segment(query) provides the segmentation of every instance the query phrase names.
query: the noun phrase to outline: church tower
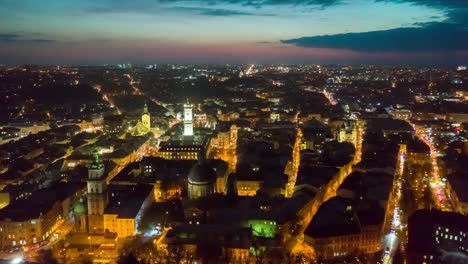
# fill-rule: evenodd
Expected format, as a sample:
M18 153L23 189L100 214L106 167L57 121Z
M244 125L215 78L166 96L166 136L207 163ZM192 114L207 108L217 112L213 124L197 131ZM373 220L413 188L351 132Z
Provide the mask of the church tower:
M189 102L187 99L187 104L184 104L184 136L193 136L193 117L192 113L193 109L193 105L189 103Z
M144 107L144 109L142 115L142 125L149 130L150 130L151 126L150 121L150 115L149 113L147 104L145 102Z
M107 191L107 185L105 175L105 168L104 164L100 158L99 150L96 147L92 152L92 162L88 168L87 191L88 213L88 229L90 234L104 234L103 216L104 212L108 202Z

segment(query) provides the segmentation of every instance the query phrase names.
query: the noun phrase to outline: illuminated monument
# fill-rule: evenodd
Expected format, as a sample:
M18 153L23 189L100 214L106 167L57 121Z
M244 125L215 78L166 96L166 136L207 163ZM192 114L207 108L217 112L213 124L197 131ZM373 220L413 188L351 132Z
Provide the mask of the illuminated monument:
M141 121L137 121L139 122L131 129L130 133L134 136L140 136L145 135L149 132L151 131L150 115L147 104L145 102L143 112L141 117Z
M90 234L104 234L103 221L103 214L108 202L107 191L107 185L105 175L105 168L104 164L100 158L99 150L96 147L92 152L93 160L91 164L88 168L87 190L88 214L88 229Z
M189 103L188 99L187 101L187 104L184 104L184 136L193 136L193 105Z

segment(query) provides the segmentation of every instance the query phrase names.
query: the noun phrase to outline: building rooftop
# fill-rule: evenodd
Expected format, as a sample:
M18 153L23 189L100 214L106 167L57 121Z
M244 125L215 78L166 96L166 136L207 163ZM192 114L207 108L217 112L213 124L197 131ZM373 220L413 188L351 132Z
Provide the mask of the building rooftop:
M468 187L468 174L464 173L465 174L459 173L454 173L456 174L451 174L447 175L447 179L450 184L451 187L457 195L459 200L462 202L468 202L468 191L467 193Z
M360 227L353 209L353 202L352 200L339 197L333 197L321 205L316 214L305 231L305 234L314 238L319 238L341 236L360 233Z
M138 214L143 205L144 201L146 200L153 190L153 186L151 185L140 184L135 186L133 185L120 185L110 186L108 190L109 198L109 205L106 209L104 213L107 214L117 214L119 218L135 218Z
M350 190L356 193L356 195L364 197L367 199L378 200L387 200L393 185L393 176L386 173L378 172L369 172L361 173L363 172L354 171L345 179L338 189L345 189Z
M367 124L367 128L370 129L375 130L392 131L409 132L413 132L414 130L412 126L407 122L403 120L398 119L386 118L376 118L374 119L370 119Z
M331 166L309 165L300 165L297 177L296 186L303 185L310 185L316 188L318 188L327 184L340 170L336 167Z
M32 195L25 199L14 200L6 207L0 210L0 218L3 222L9 219L12 221L25 221L31 219L35 219L46 213L53 207L56 202L62 201L85 188L86 184L84 183L66 183L60 182L46 189L39 190L33 193Z

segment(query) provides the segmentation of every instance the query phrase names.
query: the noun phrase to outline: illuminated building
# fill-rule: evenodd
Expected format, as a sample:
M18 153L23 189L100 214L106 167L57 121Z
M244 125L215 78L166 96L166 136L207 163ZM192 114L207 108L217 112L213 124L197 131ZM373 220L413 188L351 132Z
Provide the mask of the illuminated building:
M349 142L353 144L354 146L358 146L357 145L358 130L357 121L351 120L346 120L342 122L342 123L336 130L336 138L338 142Z
M218 245L223 249L221 255L226 257L228 263L250 263L250 252L253 245L251 229L246 227L237 227L222 225L193 225L181 224L183 225L178 225L171 229L159 246L164 251L170 251L171 246L181 246L188 251L187 253L195 255L197 246L206 243Z
M105 174L105 167L103 162L101 161L99 151L95 147L92 153L93 159L91 163L88 168L87 192L88 208L88 223L89 233L94 234L101 234L104 232L103 219L103 214L108 202L107 191L107 186Z
M391 110L387 110L394 119L408 120L412 117L412 113L410 110L406 109L389 109Z
M353 255L357 252L368 254L374 253L380 250L383 221L384 221L384 209L380 207L377 203L360 208L354 205L354 200L339 197L334 197L322 204L311 222L305 231L305 243L314 248L321 259L332 259L338 257Z
M249 227L252 229L252 234L254 237L258 237L273 238L276 236L277 232L277 226L276 221L265 219L250 219L242 226Z
M188 199L195 199L201 197L210 195L216 192L216 181L217 177L216 173L208 164L204 159L203 155L200 153L198 162L193 166L188 175L188 187L187 185L188 193Z
M124 129L124 117L121 115L110 115L104 117L104 123L103 125L104 133L109 134L117 134L121 133Z
M236 179L236 183L237 195L242 196L255 196L260 189L261 189L263 181L263 179L257 179L259 180L251 179Z
M6 207L0 210L0 246L5 248L29 246L40 243L50 238L61 225L68 216L72 206L83 194L85 189L83 184L61 183L52 185L50 188L40 190L35 192L28 198L13 201Z
M160 143L160 148L157 154L159 157L170 160L198 160L198 152L207 153L209 148L209 138L204 136L198 135L194 136L188 137L183 136L181 137L172 137L169 141Z
M202 128L207 126L208 122L208 119L206 114L204 113L195 113L193 116L193 123L194 127L198 128Z
M182 195L182 190L186 188L187 185L185 177L178 177L181 175L187 176L194 162L191 160L168 160L158 157L144 157L139 163L139 168L128 166L117 176L113 179L111 183L116 182L127 184L131 184L139 180L137 180L140 175L145 177L149 181L146 183L153 184L154 182L154 196L156 202L163 202L172 199L179 199Z
M187 102L187 104L184 104L184 131L183 135L186 136L193 136L193 114L192 116L193 109L193 105L189 103L188 99Z
M274 122L276 121L280 121L280 114L278 113L273 113L273 111L270 115L270 121Z
M174 183L168 182L164 182L160 180L157 180L154 187L154 191L155 201L158 202L162 202L173 199L177 199L181 197L182 193L182 186L179 185Z
M104 212L103 217L104 229L106 233L112 233L116 234L118 238L122 238L136 235L141 217L144 211L154 200L154 193L151 185L136 185L134 186L113 186L109 187L110 200L109 205Z
M211 138L210 144L214 149L221 150L234 150L236 147L237 143L237 139L238 127L235 125L231 125L230 127L226 126L218 126L218 130L216 134L217 135Z

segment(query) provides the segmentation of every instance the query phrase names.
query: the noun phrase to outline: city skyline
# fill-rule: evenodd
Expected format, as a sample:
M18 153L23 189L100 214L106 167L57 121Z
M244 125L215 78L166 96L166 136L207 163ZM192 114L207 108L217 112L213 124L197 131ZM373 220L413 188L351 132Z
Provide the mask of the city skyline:
M397 64L463 64L468 58L468 3L464 1L416 0L361 0L357 1L341 0L252 0L140 1L121 0L117 1L7 1L1 2L0 11L3 21L0 27L0 64L87 64L94 65L129 62L134 63L356 63Z

